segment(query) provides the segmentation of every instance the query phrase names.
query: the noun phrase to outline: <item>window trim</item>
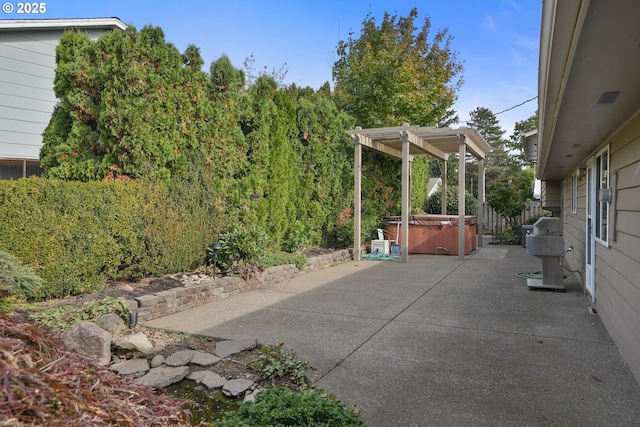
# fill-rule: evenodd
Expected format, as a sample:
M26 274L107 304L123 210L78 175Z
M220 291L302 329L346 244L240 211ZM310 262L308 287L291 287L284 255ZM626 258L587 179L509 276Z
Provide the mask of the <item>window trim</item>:
M609 201L601 201L600 196L601 190L609 188L610 155L609 144L595 154L594 159L594 169L595 175L594 179L595 189L594 236L595 241L606 247L609 246L609 221L611 206Z
M570 206L571 214L577 214L578 198L578 172L576 171L571 177L571 202Z

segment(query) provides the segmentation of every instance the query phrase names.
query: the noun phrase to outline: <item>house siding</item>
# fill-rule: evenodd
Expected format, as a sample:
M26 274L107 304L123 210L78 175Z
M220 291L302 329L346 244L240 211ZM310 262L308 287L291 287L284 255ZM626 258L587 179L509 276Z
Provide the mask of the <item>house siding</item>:
M541 184L541 203L543 208L552 212L557 213L561 211L562 205L561 207L562 194L561 187L562 189L561 181L543 181Z
M40 150L43 144L42 135L48 124L55 106L58 102L53 90L56 66L55 51L61 37L67 29L74 29L74 24L70 22L68 28L42 29L12 29L0 29L0 160L7 159L39 160ZM80 29L95 40L112 28L106 27Z
M595 306L605 326L636 377L640 380L640 251L636 248L640 248L640 113L608 140L610 157L610 181L617 189L614 201L610 206L609 227L609 246L597 242L595 246ZM578 188L578 210L576 214L567 213L563 233L566 247L573 246L574 250L568 253L564 264L573 270L578 270L576 277L584 285L586 183L586 179L580 178ZM565 207L570 201L571 194L568 190L565 199ZM570 188L571 175L565 178Z
M57 100L53 91L53 82L55 75L55 48L64 31L61 30L27 30L0 32L0 59L2 63L0 74L0 158L38 159L42 141L42 134L48 123Z

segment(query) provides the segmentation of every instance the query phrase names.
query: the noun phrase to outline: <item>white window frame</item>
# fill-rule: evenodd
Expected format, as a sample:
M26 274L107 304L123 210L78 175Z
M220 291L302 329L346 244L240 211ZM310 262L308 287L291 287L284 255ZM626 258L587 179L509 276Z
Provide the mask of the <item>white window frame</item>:
M609 147L608 145L596 153L594 165L596 198L595 203L596 208L594 218L594 236L596 241L606 247L609 245L609 232L610 202L600 200L600 194L603 189L609 188L609 178L610 162Z
M561 203L562 221L565 222L567 221L567 201L566 203L567 195L567 190L566 179L562 181L561 188Z
M577 186L578 180L578 176L576 171L571 177L571 213L573 214L577 214L578 196L577 192L578 184Z

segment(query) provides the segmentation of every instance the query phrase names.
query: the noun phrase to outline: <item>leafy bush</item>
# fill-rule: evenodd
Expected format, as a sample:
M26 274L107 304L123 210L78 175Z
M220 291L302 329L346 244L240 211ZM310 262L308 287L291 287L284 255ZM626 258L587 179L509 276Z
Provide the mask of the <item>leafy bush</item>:
M253 225L249 225L235 224L220 233L218 240L222 247L218 255L218 261L220 268L231 271L235 273L241 273L254 268L259 265L259 261L264 254L266 249L268 239L266 234L260 227Z
M107 297L100 301L94 300L86 302L80 306L68 305L48 309L38 312L32 313L30 317L35 322L46 326L55 331L63 331L67 329L77 322L82 321L96 321L101 315L109 313L114 313L120 316L127 325L129 321L130 309L124 298L117 298Z
M528 217L526 221L526 224L532 225L533 224L538 220L543 217L552 217L553 213L550 211L543 209L541 209L541 210L534 214Z
M38 299L42 294L42 279L36 275L30 267L22 265L17 258L5 252L0 251L0 298L4 298L13 296L30 301Z
M273 379L277 377L291 376L299 380L303 380L308 364L306 361L298 359L294 350L284 348L284 342L274 347L267 345L262 347L260 355L255 360L250 363L256 373L260 373L265 379Z
M292 227L289 230L283 242L282 247L284 250L290 253L294 253L307 247L312 242L312 230L301 221L296 221Z
M339 426L343 427L356 426L365 426L364 422L358 418L353 410L336 401L325 398L318 391L311 389L296 393L284 388L271 388L258 393L255 402L248 402L243 404L238 412L227 413L221 421L216 423L216 427L242 427L265 426Z
M451 186L447 188L447 198L446 215L454 215L458 214L458 186ZM432 214L441 214L442 198L442 189L438 188L427 200L427 213ZM477 215L478 211L478 201L469 191L465 191L465 215Z

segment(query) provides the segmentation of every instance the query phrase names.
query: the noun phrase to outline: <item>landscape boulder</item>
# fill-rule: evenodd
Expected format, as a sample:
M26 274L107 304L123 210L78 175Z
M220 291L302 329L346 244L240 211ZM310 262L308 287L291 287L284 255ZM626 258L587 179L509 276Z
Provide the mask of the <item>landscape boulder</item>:
M101 328L110 333L112 337L117 336L124 327L124 322L121 317L114 313L107 313L102 315L97 319L95 323Z
M125 336L114 339L112 345L117 349L119 354L125 352L137 352L143 355L148 355L153 354L154 346L144 333L139 332L137 333Z
M80 354L97 358L99 363L106 366L111 362L111 334L94 323L90 322L77 322L61 336L67 348L74 350Z

